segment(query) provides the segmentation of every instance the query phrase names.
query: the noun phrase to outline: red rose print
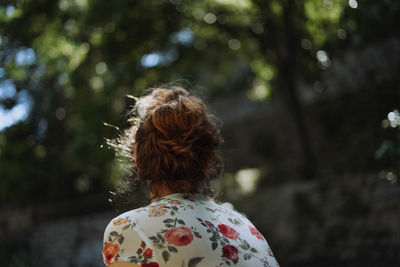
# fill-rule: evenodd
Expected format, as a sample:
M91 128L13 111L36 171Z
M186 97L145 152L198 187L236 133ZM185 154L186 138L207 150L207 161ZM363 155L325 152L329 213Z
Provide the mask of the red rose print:
M254 227L249 225L248 227L251 233L259 239L261 240L265 240L264 239L260 232Z
M141 247L143 248L147 245L146 244L143 240L141 243Z
M238 238L239 236L239 235L236 230L231 227L224 224L219 224L218 227L221 233L226 237L234 240Z
M153 253L153 251L149 248L148 248L144 251L143 256L147 258L151 258Z
M222 252L223 256L230 260L238 260L238 250L235 246L229 245L225 245L224 247L223 245Z
M159 264L156 262L151 262L149 263L143 263L142 262L141 267L159 267Z
M214 226L211 222L207 221L204 222L209 226Z
M106 262L106 264L110 264L111 262L111 261L118 252L119 250L119 246L120 245L111 243L107 243L104 245L103 252Z
M173 228L167 231L164 235L165 239L171 244L178 246L185 246L191 243L193 239L193 235L190 229L184 226L180 226L182 227Z
M137 250L137 254L141 254L143 252L142 248L138 248Z

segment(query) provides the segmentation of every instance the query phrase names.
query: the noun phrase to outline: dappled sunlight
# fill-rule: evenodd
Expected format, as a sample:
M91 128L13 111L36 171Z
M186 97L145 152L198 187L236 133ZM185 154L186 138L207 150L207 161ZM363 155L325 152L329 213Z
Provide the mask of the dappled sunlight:
M239 186L240 192L245 195L250 194L254 192L257 186L257 184L260 178L260 170L256 168L252 168L248 169L242 169L237 172L236 171L235 178Z
M141 65L144 67L148 68L167 65L175 61L179 56L178 52L174 49L171 49L165 52L155 52L148 54L142 56L141 61Z
M318 50L320 51L317 51L316 55L319 65L322 69L324 69L328 68L331 64L330 57L329 59L327 52L323 50Z
M31 109L32 101L30 97L28 96L26 92L21 92L16 96L17 100L15 105L10 109L6 110L4 108L0 107L0 131L2 131L6 128L11 126L17 123L26 120L29 115ZM0 85L0 87L0 92L2 89Z
M400 126L400 112L396 109L387 114L387 119L384 119L381 124L383 128L387 128L390 127L395 128L398 126Z
M136 119L126 120L133 114L144 116L146 109L132 110L141 95L149 88L172 84L183 87L205 100L214 121L220 128L225 142L220 147L224 165L223 179L210 180L210 192L218 192L217 201L230 201L236 209L249 215L270 242L283 266L319 266L328 259L331 265L374 265L387 267L383 261L399 261L399 233L398 199L400 195L400 101L398 68L400 60L400 37L397 22L400 12L398 1L322 0L209 0L199 1L177 0L152 1L58 0L17 0L0 3L0 204L10 211L0 219L3 232L11 240L0 251L0 259L4 265L39 266L57 266L57 262L44 262L48 252L34 242L26 243L26 236L35 233L37 225L58 220L73 220L83 214L110 216L112 208L106 199L117 197L117 188L131 169L132 148L126 148L128 159L115 152L112 142ZM87 255L97 258L97 247L102 245L96 229L82 234L78 226L80 239L71 238L66 230L59 239L61 251L68 251L58 260L77 266L104 266L101 262L80 261ZM112 204L120 210L137 205L146 193L140 191L131 199L122 198ZM28 218L20 221L17 216L7 221L16 212ZM43 227L48 236L57 237L51 229ZM36 240L45 243L47 237L40 235ZM127 140L135 140L135 134L131 132ZM23 230L14 222L28 225ZM85 250L79 241L94 250ZM136 181L128 180L127 187Z
M271 88L268 82L261 79L256 79L253 81L253 85L247 93L248 98L253 101L262 101L266 100L269 96L271 92Z
M348 3L351 8L356 9L358 6L358 4L357 0L349 0Z
M252 7L253 4L252 1L248 0L212 0L212 1L222 5L230 6L236 8L246 9Z
M398 180L398 175L397 175L391 171L381 171L379 174L379 178L383 180L385 180L390 183L395 184Z
M34 63L36 59L36 56L34 50L31 48L27 48L29 49L24 49L17 52L15 57L15 61L17 65L30 65Z
M346 5L346 0L330 1L332 0L327 0L323 1L306 1L304 6L306 15L310 18L306 23L306 27L309 32L313 35L315 44L318 48L324 43L329 36L329 32L326 31L330 29L325 28L327 24L334 25L338 25L341 16L343 12ZM329 27L334 29L338 26Z

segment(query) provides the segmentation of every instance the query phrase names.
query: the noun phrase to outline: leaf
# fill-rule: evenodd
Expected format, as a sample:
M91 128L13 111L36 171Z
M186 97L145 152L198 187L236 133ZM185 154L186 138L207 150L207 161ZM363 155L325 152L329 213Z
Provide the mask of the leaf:
M168 246L168 250L171 252L177 253L179 251L173 246Z
M212 250L214 250L218 247L218 243L217 242L213 242L212 245Z
M236 258L232 260L234 264L237 264L238 260L237 258Z
M196 217L197 220L201 222L202 222L204 221L200 218Z
M176 211L178 211L178 208L176 206L172 206L172 209Z
M154 247L158 249L163 249L164 247L164 245L159 243L157 243L153 244Z
M249 243L245 240L243 240L243 242L240 246L242 249L247 250L251 247L250 246Z
M192 258L189 260L188 267L194 267L199 263L201 262L204 257L194 257L196 258Z
M250 251L254 253L258 253L258 250L254 249L256 248L251 248Z
M180 224L185 225L185 222L183 220L179 219L176 221Z
M166 227L171 228L174 226L171 224L165 224Z
M157 237L161 240L163 239L163 236L159 233L157 233Z
M128 258L130 262L137 263L138 263L139 260L138 259L136 256L132 256Z
M169 214L174 215L175 215L175 212L174 211L170 211L172 212Z
M231 265L229 261L225 260L225 262L227 265Z
M160 239L162 243L165 243L165 240L163 236L159 233L157 233L157 237Z
M111 242L112 242L112 240L111 236L109 236L108 241Z
M109 234L112 236L118 236L118 232L114 231L113 231Z
M162 222L167 223L172 223L175 221L172 219L166 219Z
M118 238L118 241L121 245L123 243L124 239L124 238L121 234Z
M164 250L162 253L162 256L165 262L167 262L169 260L170 256L171 255L167 252L169 251Z
M153 236L152 236L148 238L154 242L158 242L159 241L157 237Z
M249 254L245 254L244 256L244 260L249 260L251 257L251 255Z

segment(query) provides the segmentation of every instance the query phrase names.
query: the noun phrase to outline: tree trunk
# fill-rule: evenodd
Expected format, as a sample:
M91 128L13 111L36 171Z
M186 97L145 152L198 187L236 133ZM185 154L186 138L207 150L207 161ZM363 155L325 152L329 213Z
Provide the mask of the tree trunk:
M306 179L312 179L315 175L315 161L309 140L309 136L304 118L304 114L301 105L300 105L296 91L296 65L295 67L296 61L297 51L300 41L295 35L294 27L292 19L296 2L291 0L283 2L283 30L284 28L283 36L284 40L282 49L279 54L280 62L278 63L279 73L277 78L280 89L282 99L288 110L294 122L301 148L303 164L302 176Z

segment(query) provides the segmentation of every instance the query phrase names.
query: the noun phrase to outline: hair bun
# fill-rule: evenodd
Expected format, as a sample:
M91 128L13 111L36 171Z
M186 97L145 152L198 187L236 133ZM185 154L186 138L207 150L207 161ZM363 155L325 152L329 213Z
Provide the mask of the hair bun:
M139 99L136 105L143 105L142 114L139 114L137 129L135 133L135 148L136 152L135 162L138 168L139 177L143 180L150 180L152 183L183 180L189 182L194 188L209 175L214 172L214 166L222 164L215 164L217 147L222 141L218 128L211 120L207 113L204 103L198 98L191 95L183 88L175 87L171 89L153 89L150 94Z
M174 140L162 140L158 143L160 143L162 147L165 151L169 151L176 155L178 155L183 156L183 155L192 157L193 156L193 152L191 151L192 145L188 143L186 144L181 144L178 142Z

